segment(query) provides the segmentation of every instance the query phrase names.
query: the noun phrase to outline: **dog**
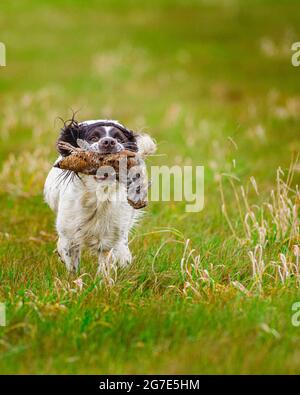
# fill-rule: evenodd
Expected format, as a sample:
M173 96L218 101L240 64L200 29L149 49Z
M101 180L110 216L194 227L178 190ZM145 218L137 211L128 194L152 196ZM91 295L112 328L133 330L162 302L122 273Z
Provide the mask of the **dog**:
M82 247L86 247L98 256L98 273L107 274L108 267L112 264L124 267L131 263L132 257L128 244L129 233L140 216L140 212L129 205L126 198L127 190L125 185L117 181L100 179L93 175L78 174L53 167L46 178L44 189L44 197L46 202L56 214L56 230L58 235L57 252L69 272L78 272ZM116 153L126 149L137 153L142 157L153 153L156 149L156 144L150 136L145 134L138 134L127 128L119 122L114 120L90 120L79 123L73 119L65 124L61 131L58 142L64 141L78 148L78 141L84 141L95 151L105 154ZM68 154L65 150L60 149L60 159Z

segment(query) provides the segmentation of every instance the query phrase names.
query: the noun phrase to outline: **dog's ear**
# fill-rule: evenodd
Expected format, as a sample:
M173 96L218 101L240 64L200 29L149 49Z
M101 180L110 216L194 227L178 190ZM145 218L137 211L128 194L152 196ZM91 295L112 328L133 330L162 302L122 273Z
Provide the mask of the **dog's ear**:
M71 120L64 123L64 126L61 130L60 135L57 142L66 142L70 144L75 147L78 147L77 139L81 139L84 140L86 129L84 125L80 124L72 118ZM67 156L71 153L70 152L61 148L57 147L57 148L59 152L62 156Z
M138 152L141 156L146 156L152 154L156 151L157 145L156 147L156 142L147 134L141 134L135 136L137 144Z
M138 135L134 132L131 130L124 127L124 128L121 129L127 140L124 144L126 148L127 148L132 151L136 152L138 151L137 140Z

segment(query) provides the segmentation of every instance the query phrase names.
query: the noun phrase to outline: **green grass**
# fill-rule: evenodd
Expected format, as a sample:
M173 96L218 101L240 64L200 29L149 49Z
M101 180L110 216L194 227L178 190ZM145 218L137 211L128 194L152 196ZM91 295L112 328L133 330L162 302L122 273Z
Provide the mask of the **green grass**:
M282 285L275 267L268 265L260 285L253 275L249 254L258 242L255 237L242 246L234 239L221 210L219 175L225 172L239 178L241 185L246 185L251 176L255 177L261 195L249 190L249 202L261 205L276 184L276 169L280 165L286 172L294 152L299 152L300 68L292 68L290 47L300 36L298 1L198 1L194 0L108 1L50 1L25 0L1 4L1 41L7 45L7 67L0 70L0 302L6 302L8 326L0 328L0 373L300 373L300 329L291 324L292 304L300 300L299 278L293 275ZM151 203L142 221L133 234L132 249L135 258L131 268L118 271L114 286L108 286L96 276L96 259L85 253L81 267L82 288L77 276L69 275L54 253L56 239L53 214L42 200L43 181L56 155L54 145L60 126L58 117L69 118L72 110L79 110L78 119L116 118L132 128L146 130L156 138L161 156L149 159L148 164L189 164L205 166L205 209L197 214L186 213L182 203ZM284 237L276 238L276 229L268 235L268 244L264 251L266 263L279 260L279 252L292 259L291 245L299 244L299 232L290 242ZM238 236L244 236L232 188L224 181L224 191L228 213ZM187 271L181 272L180 263L187 238L200 257L201 268L198 272L189 261ZM295 174L293 186L299 181L299 169ZM246 289L238 290L236 281ZM165 246L155 255L164 241Z

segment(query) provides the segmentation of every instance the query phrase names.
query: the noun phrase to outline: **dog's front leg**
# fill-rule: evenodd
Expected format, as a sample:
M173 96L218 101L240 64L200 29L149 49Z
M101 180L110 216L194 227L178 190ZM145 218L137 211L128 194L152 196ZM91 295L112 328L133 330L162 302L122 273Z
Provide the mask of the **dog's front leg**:
M80 245L72 240L70 240L63 236L60 236L57 243L57 250L59 255L61 259L65 264L68 271L71 272L75 273L77 272L79 268L80 256Z
M109 278L111 277L112 272L116 270L117 264L121 267L125 267L132 262L132 256L127 244L120 242L115 247L108 251L104 251L100 250L98 256L98 270L97 274Z
M132 260L132 255L129 249L127 239L125 240L121 240L114 248L114 255L115 259L119 266L119 267L124 268L131 264Z
M114 261L114 257L112 251L113 250L107 251L102 251L102 249L99 249L98 254L98 269L97 274L106 277L110 277L111 270L112 270L115 263Z

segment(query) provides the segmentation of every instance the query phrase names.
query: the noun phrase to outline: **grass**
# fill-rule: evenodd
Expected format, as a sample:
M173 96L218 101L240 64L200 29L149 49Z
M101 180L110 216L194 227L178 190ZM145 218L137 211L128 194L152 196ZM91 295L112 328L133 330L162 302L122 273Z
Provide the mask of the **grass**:
M299 247L299 164L293 163L293 180L287 178L291 162L299 151L300 69L291 66L291 43L299 40L298 5L296 1L198 1L194 0L108 1L53 1L24 0L20 2L7 2L1 6L1 39L7 47L7 67L0 69L0 299L7 306L7 326L0 328L0 373L300 373L300 329L291 324L292 304L300 300L298 263ZM198 214L185 213L184 204L173 202L151 202L143 219L132 235L133 265L116 273L114 286L109 286L96 276L96 261L86 253L78 276L69 275L53 253L56 243L54 216L42 200L43 181L56 155L54 145L60 126L58 117L69 118L72 109L79 110L78 119L116 118L134 129L148 131L157 139L161 156L149 159L149 164L205 165L205 209ZM276 200L272 199L272 190L277 191Z

